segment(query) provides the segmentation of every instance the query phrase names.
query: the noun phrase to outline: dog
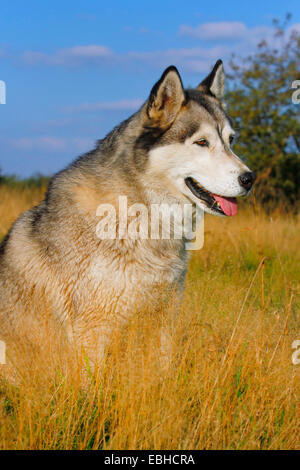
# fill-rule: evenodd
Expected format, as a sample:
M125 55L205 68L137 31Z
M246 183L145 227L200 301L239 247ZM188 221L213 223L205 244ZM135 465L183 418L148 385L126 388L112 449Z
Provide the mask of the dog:
M218 60L210 74L194 89L184 89L178 70L173 65L167 68L152 89L148 99L136 113L116 127L90 152L80 157L53 177L49 184L44 200L38 205L22 214L14 224L0 246L0 334L5 337L5 331L19 331L27 326L27 331L38 331L43 315L54 319L70 340L76 338L96 359L101 357L112 333L132 315L150 303L154 310L162 304L165 288L179 294L182 292L190 253L185 248L185 238L155 239L144 237L131 238L121 237L101 238L97 232L99 221L99 207L112 207L115 211L114 220L116 227L120 230L122 211L119 205L120 196L125 197L129 204L138 204L149 209L152 204L189 204L208 213L223 217L234 216L237 210L236 197L248 195L256 176L232 150L235 131L223 104L224 82L225 78L222 61Z

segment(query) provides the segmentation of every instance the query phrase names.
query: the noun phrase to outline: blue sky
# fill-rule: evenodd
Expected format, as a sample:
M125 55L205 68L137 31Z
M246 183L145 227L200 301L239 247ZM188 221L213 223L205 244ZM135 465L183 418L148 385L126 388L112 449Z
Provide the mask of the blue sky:
M293 15L291 25L300 30L300 0L279 1L257 0L248 3L235 0L213 2L165 0L147 2L134 0L95 1L87 0L54 0L50 2L13 0L13 2L0 2L0 79L6 82L6 104L0 104L0 167L4 173L28 176L37 172L51 174L59 170L79 155L93 148L95 141L103 136L115 125L134 112L146 98L154 83L168 65L173 64L178 67L186 86L197 85L218 58L223 58L225 64L232 52L243 55L250 53L260 38L270 35L272 18L283 19L288 10Z

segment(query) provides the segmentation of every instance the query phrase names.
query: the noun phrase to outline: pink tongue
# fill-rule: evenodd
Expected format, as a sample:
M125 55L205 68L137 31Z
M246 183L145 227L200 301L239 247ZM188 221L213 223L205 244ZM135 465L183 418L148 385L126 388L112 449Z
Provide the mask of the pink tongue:
M234 216L237 212L237 202L236 198L231 198L229 197L227 198L215 195L213 195L215 200L219 203L224 213L228 216Z

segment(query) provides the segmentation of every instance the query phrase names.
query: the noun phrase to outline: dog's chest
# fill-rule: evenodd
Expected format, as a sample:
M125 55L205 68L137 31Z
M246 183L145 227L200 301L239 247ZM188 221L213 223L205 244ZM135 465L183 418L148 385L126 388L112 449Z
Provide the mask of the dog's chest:
M157 285L167 285L172 286L181 283L184 278L188 262L188 254L183 248L182 241L151 242L147 241L130 250L122 252L118 250L112 250L111 255L107 257L107 253L98 253L91 262L89 270L89 280L94 283L94 288L104 289L108 285L117 292L124 292L127 290L150 290Z

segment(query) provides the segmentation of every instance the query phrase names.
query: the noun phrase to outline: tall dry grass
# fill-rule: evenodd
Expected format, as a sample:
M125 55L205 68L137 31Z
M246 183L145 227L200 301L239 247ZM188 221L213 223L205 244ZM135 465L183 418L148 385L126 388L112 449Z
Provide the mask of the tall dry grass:
M177 321L170 323L172 350L171 364L165 369L160 368L157 323L151 312L141 313L133 318L123 333L115 336L102 368L96 373L92 372L84 352L78 357L69 350L57 350L54 346L54 338L48 337L42 354L38 352L28 366L25 359L20 381L16 384L10 383L3 377L0 383L0 449L11 449L288 449L299 448L299 381L300 365L292 364L292 341L300 339L299 318L299 240L300 218L278 212L268 215L250 204L233 219L205 218L205 248L194 253L189 269L183 305ZM0 188L0 208L1 236L6 231L12 221L20 212L36 203L41 196L39 192L15 192ZM82 388L82 365L89 381Z
M44 187L40 188L36 187L26 187L21 189L17 187L6 185L0 185L0 240L3 238L12 224L20 214L38 204L42 198L46 188Z

